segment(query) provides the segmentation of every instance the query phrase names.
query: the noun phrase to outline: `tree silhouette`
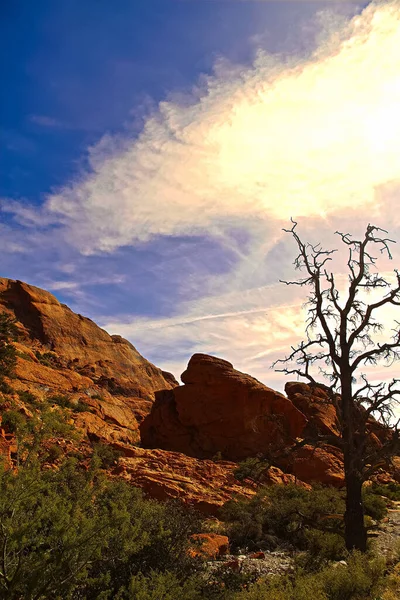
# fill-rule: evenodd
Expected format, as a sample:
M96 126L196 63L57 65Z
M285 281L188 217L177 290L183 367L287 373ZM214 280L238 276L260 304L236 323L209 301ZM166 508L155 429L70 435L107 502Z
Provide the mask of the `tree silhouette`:
M367 541L362 500L362 484L375 470L399 450L399 421L393 426L393 405L400 393L400 380L394 378L388 383L373 384L361 370L363 366L374 365L383 360L389 366L400 357L400 322L394 321L393 336L383 344L375 339L384 329L383 324L376 319L377 311L389 305L400 306L400 273L395 269L395 281L393 285L375 270L377 258L371 254L373 248L392 259L390 245L394 241L385 236L387 231L368 224L363 240L354 240L349 233L335 232L348 249L348 282L345 293L339 292L334 274L327 269L335 250L325 250L320 244L314 245L302 241L297 231L297 223L292 220L292 228L283 230L292 235L298 247L299 253L294 262L295 268L305 272L305 277L296 281L283 281L288 285L307 286L311 289L306 305L308 309L305 332L307 338L291 349L291 354L273 363L284 365L276 370L289 374L295 374L308 380L311 385L317 385L314 374L315 369L328 380L330 385L326 386L331 401L335 403L340 425L340 434L335 442L343 450L346 493L345 534L347 548L365 551ZM371 432L368 427L374 416L388 427L381 444L371 443ZM369 291L382 289L382 296L377 300L368 304L366 300Z

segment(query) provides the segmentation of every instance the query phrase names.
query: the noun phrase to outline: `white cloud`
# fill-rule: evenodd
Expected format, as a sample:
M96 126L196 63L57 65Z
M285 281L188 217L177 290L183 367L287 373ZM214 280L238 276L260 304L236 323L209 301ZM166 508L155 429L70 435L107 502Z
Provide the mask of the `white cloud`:
M148 119L140 136L133 140L106 136L89 152L91 171L47 199L45 211L63 223L70 239L84 252L109 251L122 245L139 243L158 235L179 235L219 231L244 219L251 230L255 219L286 219L290 216L319 216L330 215L349 206L374 213L376 190L386 182L400 178L400 114L398 109L400 99L400 7L396 1L371 5L329 40L325 40L308 61L285 60L260 52L252 66L227 68L226 64L216 65L216 75L204 79L186 102L170 100L160 103L158 112Z

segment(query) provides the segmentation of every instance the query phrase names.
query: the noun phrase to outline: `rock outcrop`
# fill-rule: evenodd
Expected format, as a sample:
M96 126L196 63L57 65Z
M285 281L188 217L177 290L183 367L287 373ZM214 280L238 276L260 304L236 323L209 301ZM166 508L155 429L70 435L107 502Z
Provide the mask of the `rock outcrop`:
M119 447L124 454L120 459L114 474L143 489L148 496L161 500L172 499L182 499L187 504L208 515L216 515L219 508L236 495L250 497L255 494L255 486L250 482L240 483L235 477L233 472L238 467L235 463L227 461L216 461L197 459L180 453L156 449L152 450L134 447L128 448Z
M203 458L211 458L217 455L229 460L238 460L289 445L301 435L307 423L307 418L287 397L269 388L253 378L234 369L231 363L221 359L201 354L196 354L190 359L187 370L181 376L184 385L165 391L156 393L156 400L149 415L145 418L140 427L143 447L160 448L182 452L188 455Z
M152 407L155 391L174 387L177 383L171 374L165 373L141 356L131 343L117 335L111 336L89 319L73 312L48 292L22 282L0 278L0 311L4 311L16 317L20 336L16 346L18 353L15 386L18 391L30 391L43 398L56 394L67 394L72 402L79 402L88 406L88 412L79 413L80 425L95 436L102 424L104 439L139 441L138 425Z

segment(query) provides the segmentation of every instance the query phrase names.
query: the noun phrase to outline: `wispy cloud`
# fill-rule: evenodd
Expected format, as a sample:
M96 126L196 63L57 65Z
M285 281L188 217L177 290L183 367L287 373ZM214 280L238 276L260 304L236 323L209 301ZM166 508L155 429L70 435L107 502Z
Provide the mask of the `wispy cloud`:
M324 41L309 60L300 62L294 57L283 61L261 51L250 68L217 64L214 77L205 77L186 100L161 102L158 111L147 121L141 134L134 140L106 136L89 151L90 172L49 197L44 210L64 224L70 240L84 252L111 251L119 246L140 243L158 235L180 235L220 231L245 220L245 226L252 229L255 221L286 218L330 215L349 206L376 212L376 190L387 181L400 178L400 154L397 147L400 134L400 82L400 55L396 50L400 44L400 7L396 1L371 5L331 38Z
M62 129L70 127L65 123L56 118L50 116L33 114L29 116L29 121L32 123L41 127L48 128L52 129L53 128L57 129L62 128Z

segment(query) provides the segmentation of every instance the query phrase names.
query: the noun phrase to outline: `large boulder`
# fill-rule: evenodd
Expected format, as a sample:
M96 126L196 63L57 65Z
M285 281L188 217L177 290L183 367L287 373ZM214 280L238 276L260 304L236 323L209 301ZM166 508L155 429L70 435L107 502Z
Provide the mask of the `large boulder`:
M287 382L285 386L285 391L288 397L293 403L307 418L309 423L307 429L307 434L330 435L334 437L340 435L339 424L336 407L327 392L322 385L318 386L314 386L301 382Z
M196 354L190 359L187 370L181 376L184 385L162 392L156 393L156 400L149 415L143 421L140 426L142 445L148 448L160 448L182 452L188 455L203 458L210 458L217 455L230 460L238 460L261 453L266 453L288 446L301 435L307 423L307 418L286 396L269 388L255 379L234 369L231 363L221 359L202 354Z

